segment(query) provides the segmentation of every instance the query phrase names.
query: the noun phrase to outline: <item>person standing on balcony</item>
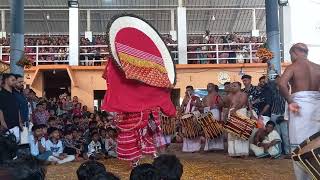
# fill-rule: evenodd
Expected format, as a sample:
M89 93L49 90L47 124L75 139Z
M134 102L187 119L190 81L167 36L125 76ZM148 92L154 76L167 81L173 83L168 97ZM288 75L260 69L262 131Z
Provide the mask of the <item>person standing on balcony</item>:
M194 94L194 90L193 86L187 86L185 96L182 103L182 107L184 114L193 113L195 116L200 115L199 108L201 108L202 105L201 104L200 98ZM200 151L201 145L201 141L200 137L197 137L192 139L188 138L183 138L183 147L182 151L185 152L196 152Z
M230 50L228 46L219 46L219 48L218 48L220 52L219 53L219 63L222 64L227 64L229 56L229 52L228 51Z
M189 53L187 55L188 59L194 59L198 58L198 54L193 53L196 51L197 51L197 47L194 46L188 46L187 49ZM188 63L193 64L199 64L199 61L197 60L188 60ZM191 45L195 43L193 39L191 39L190 38L189 43Z

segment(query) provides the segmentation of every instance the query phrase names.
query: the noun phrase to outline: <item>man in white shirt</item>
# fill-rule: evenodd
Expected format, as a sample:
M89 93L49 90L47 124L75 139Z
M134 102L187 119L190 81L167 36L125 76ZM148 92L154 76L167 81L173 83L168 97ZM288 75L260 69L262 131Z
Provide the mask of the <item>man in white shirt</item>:
M43 137L42 128L40 125L36 125L32 127L32 134L30 134L29 138L29 142L31 154L33 156L40 160L44 160L44 161L48 160L49 156L53 155L51 151L46 151L45 147L46 141L45 143L45 138Z

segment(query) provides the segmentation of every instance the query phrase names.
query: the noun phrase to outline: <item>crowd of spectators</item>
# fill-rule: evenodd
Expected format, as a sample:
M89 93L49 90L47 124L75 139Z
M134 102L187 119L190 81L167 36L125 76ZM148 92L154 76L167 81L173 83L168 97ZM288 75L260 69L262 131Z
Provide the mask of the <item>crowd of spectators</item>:
M0 83L0 170L7 173L0 173L0 180L3 177L17 179L22 175L11 172L23 166L14 166L16 163L27 164L25 168L30 168L26 176L30 176L32 180L45 178L45 172L35 161L44 162L57 165L73 161L88 160L78 168L77 175L79 180L85 180L94 179L93 176L100 176L95 179L105 179L105 176L112 177L115 179L120 179L111 173L106 171L103 164L99 164L96 160L100 160L117 157L116 147L117 148L116 138L117 136L117 130L114 123L114 114L98 111L90 112L87 106L80 103L77 96L72 97L65 93L56 98L37 97L35 92L32 89L24 88L24 81L22 76L14 74L3 74ZM180 179L182 174L182 165L176 157L171 155L163 155L154 160L154 164L142 164L134 168L130 176L131 180L141 180ZM103 171L97 172L96 166L102 167ZM7 161L15 158L19 159L12 161ZM28 157L27 161L21 160ZM21 151L16 151L19 147Z
M255 37L239 35L235 34L221 35L219 36L215 35L211 35L209 31L206 31L204 35L197 37L189 38L188 55L188 62L191 64L224 64L245 63L249 63L252 55L252 63L257 63L262 62L254 55L258 49L262 44L266 43L266 37ZM191 45L193 44L202 44L200 45ZM210 44L218 44L220 45L213 45ZM209 44L211 45L202 45L204 44Z
M207 30L203 36L188 36L188 64L205 64L250 63L250 62L255 63L261 62L255 55L255 53L260 46L266 42L266 37L254 37L234 34L222 35L213 35ZM59 64L67 64L68 58L68 50L69 38L65 34L60 36L25 36L25 46L66 46L64 47L39 47L38 52L39 53L38 60L40 64L52 63L52 61ZM98 35L93 37L92 41L82 36L80 39L80 57L81 65L101 65L101 63L109 58L109 47L87 47L94 45L98 46L101 45L108 45L107 38L105 35ZM165 34L162 37L164 41L168 46L169 49L172 53L175 63L179 62L178 61L177 41L174 41L170 35ZM26 47L25 52L28 59L35 61L36 57L36 47ZM2 61L8 61L9 59L10 48L2 48ZM9 46L10 43L8 38L0 38L0 46ZM206 45L204 44L225 44L223 45Z
M38 50L39 55L38 56L38 61L42 64L49 62L55 61L55 62L60 64L67 63L68 57L68 52L69 38L65 34L60 36L25 36L25 46L40 46ZM98 36L93 36L92 41L82 36L80 39L80 53L82 53L79 60L84 60L89 61L81 63L84 65L92 65L95 63L91 60L107 60L107 52L109 51L107 47L99 47L107 45L106 37L102 35L96 35ZM27 58L35 62L36 56L36 47L25 47L25 53ZM3 53L2 58L3 61L9 61L10 47L1 48ZM0 38L0 46L10 46L10 38ZM40 47L42 46L54 46L52 47ZM63 47L57 47L61 45ZM86 47L90 45L91 47ZM92 46L97 46L93 48Z

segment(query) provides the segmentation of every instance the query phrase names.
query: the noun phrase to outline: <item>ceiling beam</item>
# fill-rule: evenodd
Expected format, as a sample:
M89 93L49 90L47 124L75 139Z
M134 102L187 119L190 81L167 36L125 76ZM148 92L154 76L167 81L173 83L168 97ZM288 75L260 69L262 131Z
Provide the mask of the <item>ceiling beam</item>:
M170 11L176 8L79 8L80 11L92 10L93 11ZM254 9L259 10L263 10L266 8L262 7L240 7L242 8L236 7L232 7L228 8L222 7L224 8L214 7L216 8L210 7L201 7L203 8L195 7L187 7L187 10L193 11L212 10L250 10ZM41 9L33 7L31 8L26 8L23 10L28 11L68 11L69 9L64 7L62 8L43 8ZM1 7L0 5L0 10L3 10L10 11L10 8L6 7Z

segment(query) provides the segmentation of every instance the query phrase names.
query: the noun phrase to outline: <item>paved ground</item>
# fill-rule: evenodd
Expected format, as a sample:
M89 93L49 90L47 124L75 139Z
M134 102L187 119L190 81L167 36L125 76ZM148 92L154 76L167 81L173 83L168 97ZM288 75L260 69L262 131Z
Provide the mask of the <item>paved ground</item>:
M223 152L198 153L188 154L179 152L177 146L175 146L170 149L171 152L175 152L182 162L184 166L184 173L182 179L187 180L292 180L294 179L291 160L281 159L277 160L263 159L257 159L250 157L246 159L234 158L229 157ZM76 179L76 170L82 162L76 162L58 166L48 166L47 179L50 180L71 180ZM128 179L131 169L127 163L114 159L110 159L102 161L109 171L115 173L124 180ZM142 161L145 162L151 162L151 158L147 158Z

